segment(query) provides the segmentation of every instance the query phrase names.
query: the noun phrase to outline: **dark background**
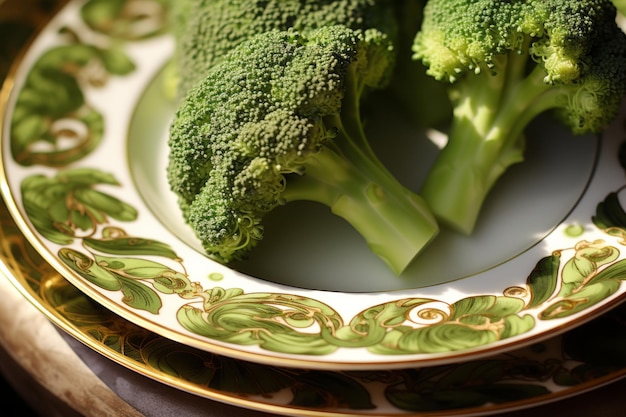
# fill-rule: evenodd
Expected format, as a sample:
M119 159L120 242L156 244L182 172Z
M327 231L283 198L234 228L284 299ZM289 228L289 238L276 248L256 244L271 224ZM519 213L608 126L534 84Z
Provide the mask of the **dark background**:
M18 392L13 387L13 383L26 389L30 392L33 397L40 398L42 402L45 401L46 396L41 395L40 389L35 382L31 381L29 375L16 364L10 356L4 349L0 348L0 394L0 410L4 410L3 413L7 413L12 417L35 417L39 416L30 403ZM27 392L23 394L30 398Z
M0 85L10 70L13 61L37 30L63 1L59 0L0 0ZM35 397L45 401L45 396L40 392L36 382L30 381L26 384L21 384L29 378L24 371L20 369L12 359L9 353L0 348L0 410L7 412L13 417L34 417L38 416L31 405L14 389L13 385L26 387ZM29 393L23 393L29 397Z

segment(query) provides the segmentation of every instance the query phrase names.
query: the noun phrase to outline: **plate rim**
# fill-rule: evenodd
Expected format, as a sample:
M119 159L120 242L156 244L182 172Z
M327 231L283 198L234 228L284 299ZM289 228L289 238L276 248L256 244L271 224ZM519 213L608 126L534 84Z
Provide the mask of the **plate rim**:
M62 310L56 309L29 285L27 276L22 272L22 268L34 270L36 277L52 276L63 281L65 285L74 286L69 281L47 263L38 251L35 256L40 257L43 262L38 266L42 269L37 270L32 263L20 263L17 259L7 257L13 254L11 246L32 246L18 229L17 233L9 239L2 239L0 246L0 278L8 281L26 301L35 307L55 326L100 355L132 371L180 390L208 399L253 410L278 413L290 413L290 415L306 417L321 416L333 417L342 416L352 416L387 417L391 415L422 416L441 416L442 410L432 411L406 412L401 410L393 414L377 412L337 410L333 411L308 409L287 405L282 405L260 402L235 393L229 393L182 380L121 353L99 341L90 334L80 329ZM559 391L537 396L530 398L497 404L493 403L487 406L448 410L445 415L452 416L488 415L503 412L517 411L556 402L603 387L626 377L626 365L621 369L595 379L564 388ZM0 225L0 236L7 237L5 222ZM85 294L79 291L75 296L87 299L99 305ZM124 317L115 316L119 322L128 322ZM200 351L212 355L220 356L212 352ZM167 339L169 343L175 344L178 342ZM261 365L270 368L276 367L271 365ZM129 321L129 326L138 326ZM561 338L560 334L552 338ZM113 328L121 329L123 325ZM164 338L157 333L156 337ZM140 329L150 333L148 329ZM13 219L8 220L14 223Z
M0 174L2 178L0 189L10 213L26 238L51 265L84 293L109 309L125 317L127 313L133 315L133 321L154 332L173 340L183 340L187 345L226 356L272 365L278 359L285 365L297 367L305 366L318 369L340 366L344 369L377 369L383 367L401 367L418 364L431 365L483 357L533 343L557 335L592 319L621 303L624 294L612 298L590 314L576 318L539 334L519 340L515 337L472 349L448 352L440 355L435 354L423 359L414 355L407 355L397 360L381 360L376 362L364 361L348 361L321 359L313 356L287 355L282 356L275 353L261 350L254 351L242 350L240 345L223 345L211 340L199 340L193 336L189 336L159 325L136 314L128 309L108 299L103 298L102 294L73 274L70 269L51 253L49 248L28 223L21 209L12 197L13 193L9 186L3 157L0 161ZM15 61L0 93L0 108L2 115L0 126L4 135L6 112L11 97L14 92L16 75L25 55L30 49L30 45L25 48L21 57ZM58 11L64 10L70 2L77 5L85 2L77 0L66 2ZM391 291L392 294L400 294L407 291ZM41 31L33 40L39 38ZM397 296L391 300L399 300ZM47 23L41 30L45 30Z

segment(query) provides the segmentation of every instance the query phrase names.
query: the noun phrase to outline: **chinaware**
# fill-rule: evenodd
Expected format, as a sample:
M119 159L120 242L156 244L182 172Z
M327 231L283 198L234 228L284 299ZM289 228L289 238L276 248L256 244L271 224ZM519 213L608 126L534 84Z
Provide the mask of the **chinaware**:
M148 8L138 8L133 0L110 2L70 1L43 29L13 70L2 91L2 192L12 217L30 244L64 279L101 306L149 332L195 350L260 364L323 370L338 369L357 371L442 365L479 358L527 346L577 327L618 305L624 297L626 214L623 209L624 166L619 157L623 139L622 117L601 136L571 137L548 117L542 118L529 129L529 157L498 184L474 235L465 238L447 231L399 277L392 276L345 225L315 205L293 204L268 219L266 237L249 261L227 266L208 259L181 217L165 179L167 128L177 106L167 80L174 43L167 31L167 1L150 0ZM394 109L392 98L381 96L377 105L388 110L367 124L373 135L393 142L395 151L382 155L403 181L417 190L425 168L437 152L441 132L418 131ZM310 220L304 225L296 220L304 214Z
M155 334L113 313L81 292L58 273L25 238L10 216L4 204L0 204L0 279L6 279L60 329L105 357L139 374L177 389L200 397L254 410L297 416L473 416L481 416L528 408L569 398L623 378L626 374L626 305L622 304L587 323L558 336L504 353L463 362L426 367L363 371L345 370L317 370L266 365L235 359L194 348Z

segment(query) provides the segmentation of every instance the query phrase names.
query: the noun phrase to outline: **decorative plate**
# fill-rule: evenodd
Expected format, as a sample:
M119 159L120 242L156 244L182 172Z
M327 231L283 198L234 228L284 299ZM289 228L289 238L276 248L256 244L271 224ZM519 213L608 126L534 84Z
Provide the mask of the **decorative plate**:
M168 88L168 65L174 42L168 33L166 0L70 1L38 35L2 89L2 192L13 218L31 244L53 268L89 297L123 318L154 333L196 349L253 362L316 369L370 370L437 365L476 358L528 345L581 324L616 305L624 298L626 216L619 198L625 182L619 151L624 133L619 119L604 136L573 137L547 117L539 119L528 132L528 158L499 182L472 237L461 237L445 231L400 277L394 277L347 226L317 206L293 203L273 212L266 221L266 237L249 261L228 267L207 258L181 218L165 178L167 128L176 107ZM427 162L438 152L428 139L437 140L434 132L418 132L387 97L380 96L378 114L369 121L370 137L390 136L387 127L391 121L395 130L381 155L408 186L418 188Z
M5 206L0 203L0 279L7 279L57 326L98 353L142 375L194 395L249 409L293 416L368 416L372 417L415 416L481 416L528 408L560 400L597 388L626 376L626 305L622 304L598 318L558 336L507 353L455 364L392 370L347 371L315 370L264 365L235 359L193 348L160 336L120 317L85 295L54 270L25 239L9 215Z

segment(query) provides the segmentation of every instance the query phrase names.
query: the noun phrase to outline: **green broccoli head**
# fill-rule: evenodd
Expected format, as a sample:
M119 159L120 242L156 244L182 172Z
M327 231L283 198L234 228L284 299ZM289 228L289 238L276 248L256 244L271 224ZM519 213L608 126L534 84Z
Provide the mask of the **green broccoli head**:
M533 44L531 48L532 54L546 73L544 81L547 85L558 87L554 92L555 110L562 120L575 133L600 132L616 117L626 88L626 37L616 23L616 12L611 2L596 1L584 8L578 2L568 8L557 2L560 11L545 25L551 42L545 40ZM560 22L566 15L568 26ZM568 30L557 30L565 26Z
M376 30L356 31L343 26L327 26L304 33L292 29L263 32L241 43L208 71L205 77L190 90L177 112L170 131L170 158L168 176L172 189L178 196L184 216L198 236L209 255L222 262L243 259L263 236L262 220L265 214L277 206L295 200L309 200L324 204L355 227L379 256L397 273L401 272L415 255L438 232L434 220L419 197L402 186L375 157L364 135L359 114L359 104L364 90L385 85L393 68L395 52L386 34Z
M427 66L427 74L448 85L453 108L453 118L447 145L441 153L423 185L422 194L440 220L465 233L471 233L483 202L492 186L508 167L524 160L524 128L541 113L551 109L576 134L601 131L616 117L626 86L626 37L616 23L616 10L610 0L530 0L526 1L466 0L430 0L425 6L422 26L415 38L413 49L415 58Z
M376 28L392 36L397 32L396 23L387 3L394 0L201 0L181 0L176 27L182 28L174 33L177 40L177 59L180 81L180 90L182 94L203 77L207 69L216 63L230 50L241 42L257 34L275 29L282 30L292 28L304 32L324 26L341 24L353 29Z

